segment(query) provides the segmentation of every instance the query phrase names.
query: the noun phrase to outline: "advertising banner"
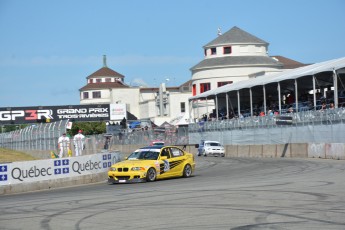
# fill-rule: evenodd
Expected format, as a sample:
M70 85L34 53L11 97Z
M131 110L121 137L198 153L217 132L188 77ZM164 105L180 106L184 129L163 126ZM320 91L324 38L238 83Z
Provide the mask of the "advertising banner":
M18 107L0 108L0 124L22 124L42 122L55 122L60 120L83 121L103 121L110 120L110 104L100 104L98 105L77 105L55 106L26 107Z
M127 117L126 104L110 104L110 120L122 120L123 118L127 119Z
M41 160L7 163L0 163L0 186L5 185L25 183L36 182L47 180L80 176L85 175L104 172L107 172L109 167L120 160L119 152L108 152L98 154L75 157Z

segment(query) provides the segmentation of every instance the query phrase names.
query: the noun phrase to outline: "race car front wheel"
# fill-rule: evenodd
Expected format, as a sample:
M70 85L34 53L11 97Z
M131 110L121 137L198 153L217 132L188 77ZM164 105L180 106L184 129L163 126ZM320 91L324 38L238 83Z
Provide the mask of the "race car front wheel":
M190 164L186 164L183 171L183 177L190 177L192 174L192 168Z
M149 168L148 172L147 170L146 180L147 182L151 182L155 181L156 177L156 170L153 168Z

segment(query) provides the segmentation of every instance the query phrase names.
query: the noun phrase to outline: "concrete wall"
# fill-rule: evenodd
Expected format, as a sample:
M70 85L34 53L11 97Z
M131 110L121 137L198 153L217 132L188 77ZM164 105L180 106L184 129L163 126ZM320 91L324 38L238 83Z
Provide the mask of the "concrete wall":
M276 157L295 158L313 158L330 159L345 160L345 143L286 143L288 144L260 145L225 145L225 157L268 157L272 158ZM113 146L111 150L119 151L125 155L132 153L136 149L143 147L143 146L139 144L137 145L117 145ZM46 159L50 158L50 151L24 151L29 154L39 159ZM194 145L186 145L186 151L197 155L197 150ZM183 147L182 145L179 147Z
M289 143L285 144L263 145L225 145L225 157L254 157L256 158L265 157L276 158L274 157L295 158L317 158L326 159L345 160L345 143ZM128 154L138 148L143 147L140 145L132 145L122 146L118 145L114 147L114 148L124 154ZM186 151L197 155L197 150L194 145L186 145Z

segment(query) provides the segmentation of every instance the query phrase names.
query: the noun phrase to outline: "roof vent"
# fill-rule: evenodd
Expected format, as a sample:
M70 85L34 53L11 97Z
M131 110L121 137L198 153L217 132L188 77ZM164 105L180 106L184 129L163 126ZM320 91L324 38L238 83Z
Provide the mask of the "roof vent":
M103 55L103 67L107 67L106 60L106 55Z

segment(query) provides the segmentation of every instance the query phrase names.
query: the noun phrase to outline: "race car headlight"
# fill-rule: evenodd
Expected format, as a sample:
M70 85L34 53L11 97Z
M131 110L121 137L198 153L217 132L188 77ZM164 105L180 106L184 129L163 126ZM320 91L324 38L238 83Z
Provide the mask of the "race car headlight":
M110 167L108 171L116 171L116 168L114 167Z
M145 171L145 168L141 167L132 167L131 170L134 171Z

